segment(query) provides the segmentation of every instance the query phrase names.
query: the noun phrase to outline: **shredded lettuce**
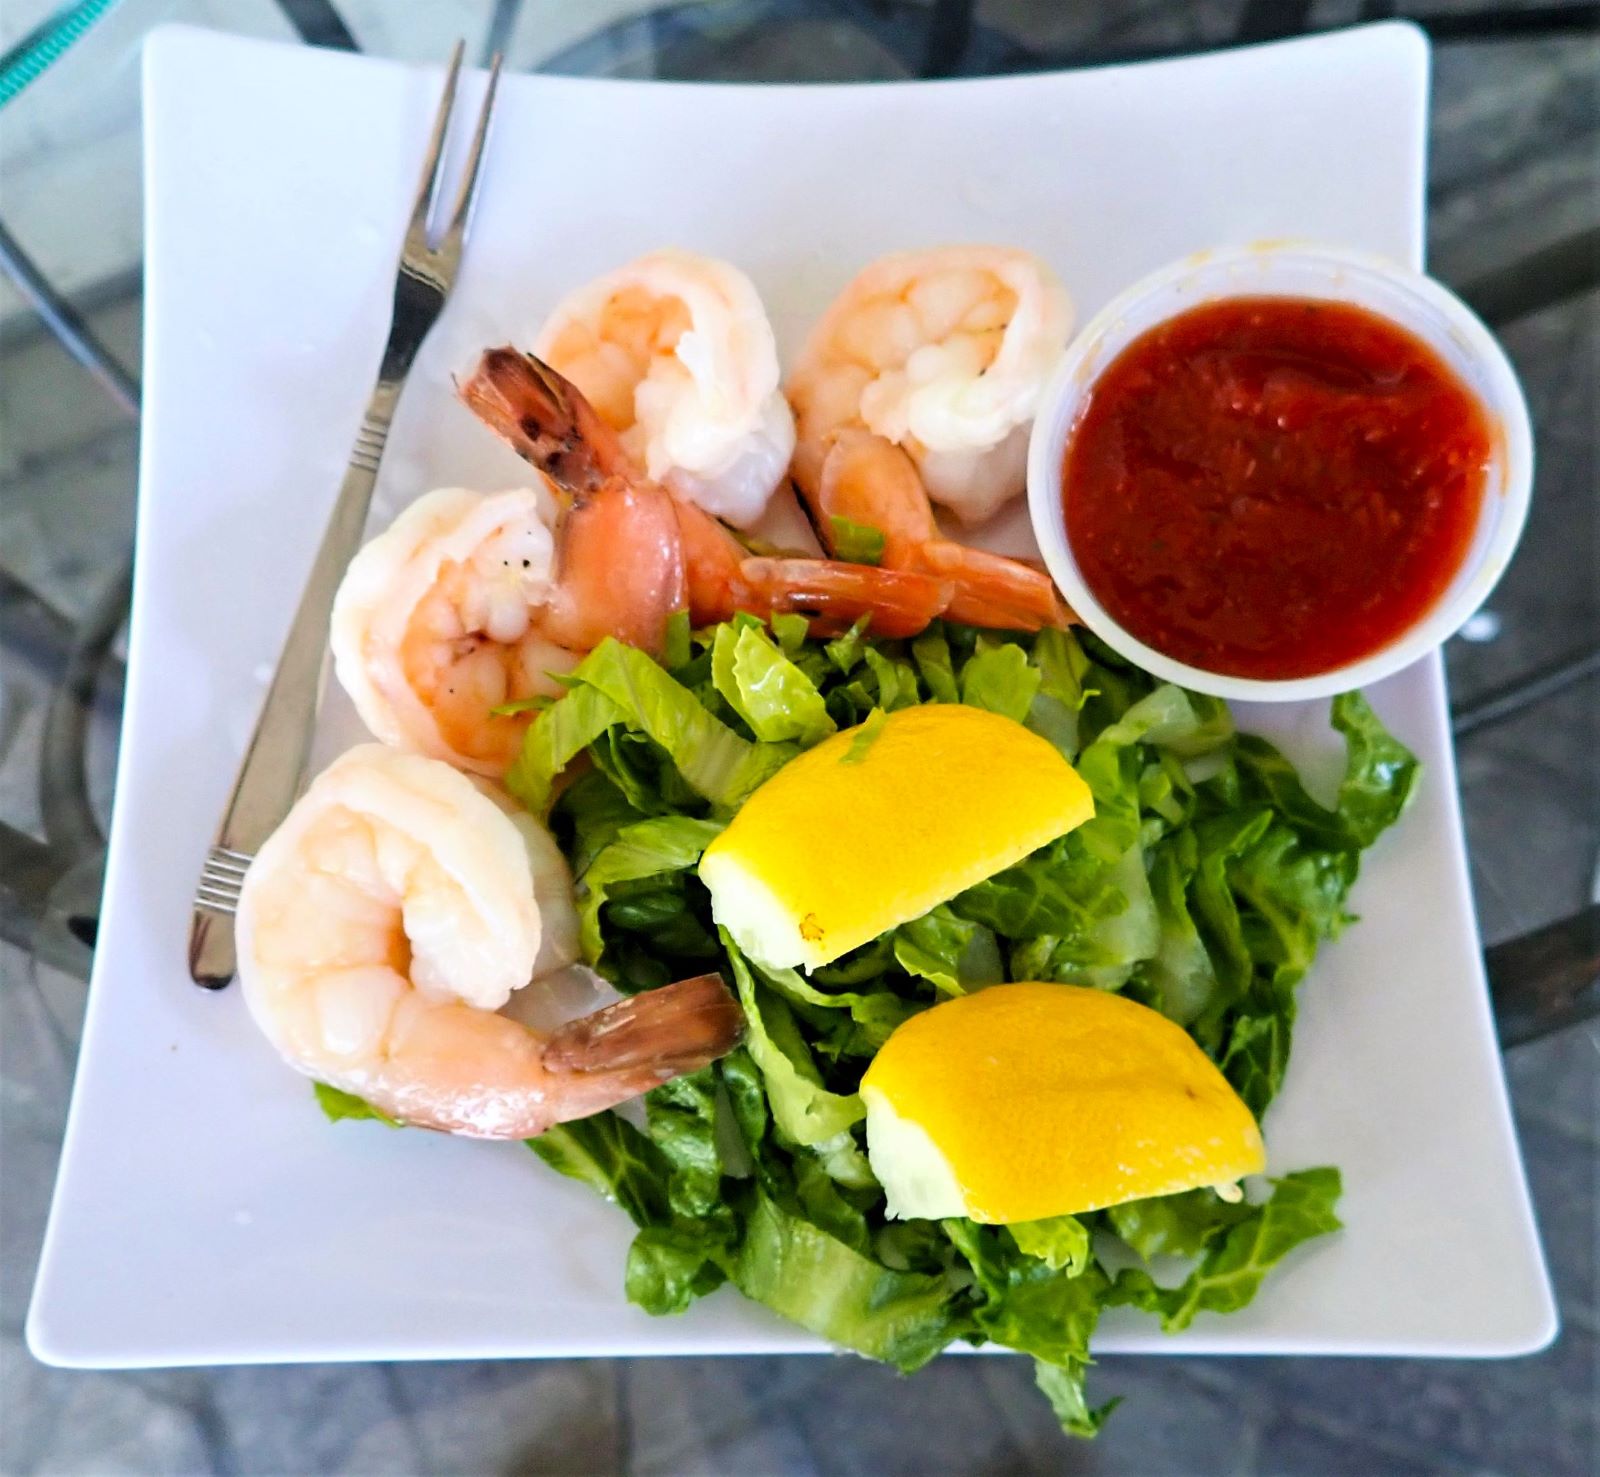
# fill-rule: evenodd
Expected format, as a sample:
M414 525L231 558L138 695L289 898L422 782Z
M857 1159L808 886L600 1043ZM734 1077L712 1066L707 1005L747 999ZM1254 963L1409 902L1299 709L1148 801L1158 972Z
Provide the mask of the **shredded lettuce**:
M1229 1313L1250 1303L1267 1272L1300 1243L1341 1228L1333 1209L1342 1188L1338 1170L1326 1167L1298 1172L1273 1181L1273 1196L1259 1205L1247 1207L1217 1239L1213 1239L1198 1264L1179 1285L1164 1288L1142 1267L1123 1268L1109 1292L1110 1302L1130 1304L1160 1316L1163 1328L1170 1332L1185 1329L1199 1312Z
M377 1109L358 1097L324 1083L314 1082L313 1089L315 1099L329 1122L348 1120L374 1120L391 1127L402 1126L399 1121Z
M893 934L894 959L907 974L929 980L941 994L956 996L1006 979L1004 964L995 934L984 925L959 916L943 904L922 917L900 927Z
M1217 1234L1253 1213L1249 1205L1224 1201L1211 1189L1199 1189L1183 1193L1112 1206L1104 1213L1116 1235L1146 1262L1158 1257L1198 1258Z
M1010 718L1019 723L1025 722L1042 681L1042 672L1028 660L1028 655L1019 645L998 644L991 646L981 646L966 663L961 675L961 702L969 706L984 708Z
M782 1000L757 985L751 970L725 933L723 941L747 1024L746 1049L761 1071L774 1120L793 1142L810 1146L834 1140L864 1118L866 1112L859 1096L827 1091L791 1012Z
M832 547L834 557L845 561L876 566L881 563L886 543L885 533L875 527L860 523L843 516L835 515L829 519L833 536Z
M507 776L508 789L529 809L544 812L557 776L605 732L622 723L663 750L691 791L718 806L732 810L794 754L783 745L758 745L742 738L705 709L693 692L673 679L644 652L607 637L570 675L571 691L539 716L529 730L521 753Z
M743 1294L833 1343L910 1372L926 1363L960 1333L964 1321L953 1300L946 1277L892 1269L859 1252L806 1217L786 1210L758 1189L730 1275Z
M537 722L530 726L521 749L506 777L507 790L527 809L542 815L549 804L555 779L592 744L627 716L624 708L593 688L576 688L541 712Z
M951 1242L970 1264L979 1298L973 1314L977 1336L1034 1356L1037 1381L1048 1395L1064 1428L1073 1434L1094 1435L1111 1408L1090 1409L1084 1397L1083 1382L1089 1359L1089 1342L1111 1289L1109 1277L1098 1265L1052 1267L1048 1261L1024 1251L1010 1232L963 1220L944 1223Z
M582 874L577 909L580 927L580 944L585 961L598 968L604 956L604 939L600 915L618 884L687 871L698 863L700 855L722 829L721 823L680 816L661 816L622 827L611 841L597 852ZM651 919L657 928L672 923L672 919Z
M1090 1252L1090 1239L1087 1226L1075 1216L1064 1215L1036 1221L1016 1223L1008 1228L1019 1251L1042 1261L1052 1271L1064 1271L1070 1276L1076 1276L1088 1267Z
M712 650L713 679L717 689L760 741L769 742L796 740L808 748L835 731L837 726L815 684L758 625L728 623L717 629Z
M1131 1305L1173 1329L1247 1304L1270 1269L1307 1240L1337 1230L1338 1171L1310 1168L1253 1186L1252 1199L1230 1204L1209 1188L1003 1228L958 1221L890 1222L866 1155L860 1077L893 1029L938 1001L1008 979L1057 980L1125 992L1185 1027L1261 1117L1288 1069L1298 990L1321 945L1351 922L1347 904L1363 851L1400 817L1416 785L1418 764L1355 693L1334 700L1331 721L1346 744L1347 770L1332 808L1316 803L1285 758L1262 739L1236 733L1225 704L1156 681L1082 634L996 635L939 623L909 642L869 639L864 623L827 643L810 638L801 617L737 618L707 631L676 634L664 666L611 641L567 677L568 692L537 714L507 782L524 805L546 814L576 873L584 957L625 991L720 968L747 1016L746 1044L711 1068L649 1094L646 1132L609 1113L554 1129L531 1145L548 1164L614 1200L638 1227L623 1275L627 1296L652 1313L675 1313L724 1283L839 1346L912 1370L954 1340L1000 1343L1034 1358L1038 1385L1067 1431L1092 1436L1114 1404L1091 1405L1085 1391L1091 1335L1105 1306ZM756 968L717 928L695 869L700 853L754 788L796 754L842 728L855 728L849 756L865 758L890 711L926 702L975 704L1023 722L1073 761L1095 798L1094 818L1007 869L813 973ZM339 1093L323 1100L331 1115L361 1116L366 1106Z
M887 715L883 709L874 707L855 731L842 762L851 765L858 764L863 761L884 726Z
M651 1141L632 1124L614 1114L607 1113L552 1127L539 1137L528 1141L528 1147L551 1168L584 1184L623 1209L641 1227L658 1222L666 1213L667 1163Z

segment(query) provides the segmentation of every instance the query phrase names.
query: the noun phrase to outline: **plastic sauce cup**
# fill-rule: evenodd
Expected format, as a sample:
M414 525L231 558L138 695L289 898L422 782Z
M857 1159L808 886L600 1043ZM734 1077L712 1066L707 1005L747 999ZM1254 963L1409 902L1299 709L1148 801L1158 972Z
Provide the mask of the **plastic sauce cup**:
M1526 402L1514 371L1493 335L1461 300L1430 278L1370 254L1338 247L1307 244L1276 244L1200 253L1156 272L1113 299L1072 342L1045 392L1031 433L1027 476L1029 508L1035 537L1051 575L1082 622L1119 654L1162 679L1223 698L1258 701L1308 700L1364 686L1396 672L1442 645L1482 605L1509 563L1527 519L1533 471L1532 437ZM1153 327L1204 303L1236 297L1278 297L1337 301L1361 307L1405 329L1430 346L1482 403L1494 439L1474 534L1460 566L1435 602L1398 637L1364 657L1317 674L1279 680L1238 677L1187 665L1138 640L1104 609L1087 586L1072 550L1066 527L1063 476L1066 448L1100 374L1134 340Z

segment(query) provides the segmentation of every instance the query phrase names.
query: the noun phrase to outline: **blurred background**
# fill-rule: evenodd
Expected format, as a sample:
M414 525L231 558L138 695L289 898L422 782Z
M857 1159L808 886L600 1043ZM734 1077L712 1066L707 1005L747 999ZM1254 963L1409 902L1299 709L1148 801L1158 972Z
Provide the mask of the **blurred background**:
M1600 1254L1600 1035L1593 1024L1600 887L1600 391L1600 5L1334 0L713 0L669 5L597 0L5 0L0 16L0 1464L3 1473L1127 1473L1592 1473L1600 1471L1596 1275ZM137 463L141 287L139 46L146 30L169 20L434 64L464 35L472 58L503 49L512 68L584 75L761 81L892 79L1098 65L1273 39L1399 14L1418 20L1434 40L1429 266L1497 328L1528 389L1538 440L1538 476L1529 533L1508 578L1447 651L1475 895L1490 962L1514 1106L1564 1327L1549 1351L1510 1362L1110 1358L1098 1387L1131 1399L1096 1444L1066 1444L1021 1359L942 1360L909 1381L856 1360L793 1358L313 1367L98 1374L52 1371L31 1360L21 1336L65 1117L95 932L104 830L113 797Z

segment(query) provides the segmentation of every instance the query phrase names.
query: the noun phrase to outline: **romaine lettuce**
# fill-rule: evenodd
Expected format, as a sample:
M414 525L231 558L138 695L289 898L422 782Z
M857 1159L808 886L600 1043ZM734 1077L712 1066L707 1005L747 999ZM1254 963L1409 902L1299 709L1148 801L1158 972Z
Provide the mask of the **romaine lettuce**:
M567 679L571 690L538 715L508 782L526 805L549 814L578 878L584 955L626 990L720 966L737 992L748 1018L746 1045L708 1070L658 1089L648 1100L648 1135L610 1114L556 1128L532 1145L545 1161L614 1199L640 1228L624 1274L628 1295L651 1312L674 1312L724 1282L834 1343L911 1370L956 1338L998 1342L1035 1358L1038 1383L1068 1431L1093 1435L1111 1406L1091 1407L1084 1392L1090 1337L1103 1306L1131 1304L1180 1329L1201 1311L1228 1312L1251 1299L1268 1269L1306 1239L1337 1229L1338 1172L1324 1168L1281 1176L1260 1203L1230 1203L1208 1189L1006 1228L962 1222L890 1222L865 1153L859 1078L895 1027L941 999L1008 978L1059 980L1124 991L1189 1029L1259 1117L1280 1087L1289 1057L1297 989L1323 940L1343 929L1361 852L1400 816L1417 782L1417 763L1354 693L1334 701L1331 720L1347 745L1347 771L1332 809L1315 803L1288 762L1262 739L1236 734L1226 705L1153 680L1089 637L1063 631L1003 637L939 623L908 643L871 640L862 625L826 643L808 638L797 616L762 624L744 617L676 641L665 671L639 652L605 642ZM918 703L962 701L1018 718L1073 760L1095 796L1095 818L1020 862L813 974L755 969L716 928L694 869L700 851L749 792L797 752L848 725L865 753L888 711ZM1127 1260L1189 1263L1175 1282ZM594 768L553 795L563 772L586 755ZM1115 1238L1127 1249L1103 1264L1099 1250Z

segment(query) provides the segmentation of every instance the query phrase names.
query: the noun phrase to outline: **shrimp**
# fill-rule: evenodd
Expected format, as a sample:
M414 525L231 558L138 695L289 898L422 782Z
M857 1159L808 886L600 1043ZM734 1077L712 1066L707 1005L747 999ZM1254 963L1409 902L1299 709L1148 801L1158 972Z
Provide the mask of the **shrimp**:
M780 389L775 341L760 300L749 278L727 262L679 250L651 252L570 293L554 309L536 339L533 352L576 385L648 478L685 500L742 528L756 523L786 472L795 441L792 416Z
M563 691L557 679L607 635L658 651L669 615L685 603L677 514L669 497L658 489L618 484L565 509L541 479L541 486L489 495L447 488L425 495L357 554L336 596L329 635L337 674L371 733L386 743L436 757L478 774L501 775L515 757L532 713L497 714L499 706Z
M498 705L561 691L552 674L568 671L581 657L558 620L542 621L554 597L553 498L541 489L519 489L489 496L451 487L425 494L355 556L337 593L329 629L336 674L369 730L381 740L481 774L499 775L514 758L529 716L494 716Z
M714 974L652 990L542 1035L497 1012L525 987L577 957L577 931L569 872L549 833L496 790L433 759L369 744L348 751L319 776L259 852L246 875L236 921L240 979L251 1016L272 1044L297 1071L348 1092L404 1123L493 1140L534 1137L555 1124L596 1113L726 1054L741 1038L742 1018L724 983Z
M957 582L950 618L980 625L1029 628L1060 623L1066 615L1044 571L947 540L937 528L929 498L942 502L966 522L982 521L1023 489L1028 432L1043 384L1066 342L1072 312L1066 294L1045 264L1024 252L996 247L950 247L925 252L893 254L868 267L850 283L814 329L785 385L799 428L793 474L826 546L833 547L835 518L870 527L885 536L883 565L935 574Z
M1066 346L1072 316L1069 298L1046 263L1023 251L999 247L959 246L888 255L864 269L842 292L812 332L785 386L799 426L795 470L803 487L816 488L832 441L839 431L857 426L905 448L929 496L971 524L985 520L1024 488L1027 434L1045 381Z
M838 633L866 615L875 634L890 637L916 634L947 607L955 591L952 582L925 572L888 570L821 559L752 557L724 525L693 504L667 494L640 471L617 435L572 383L533 356L504 347L487 351L459 391L468 407L516 451L571 496L574 514L599 499L631 499L659 514L663 500L676 519L687 610L696 626L722 622L741 610L763 616L784 613L805 614L818 634ZM634 538L619 518L612 546L595 548L604 572L596 581L597 608L616 602L616 588L634 558ZM652 556L661 540L653 535L645 541Z

